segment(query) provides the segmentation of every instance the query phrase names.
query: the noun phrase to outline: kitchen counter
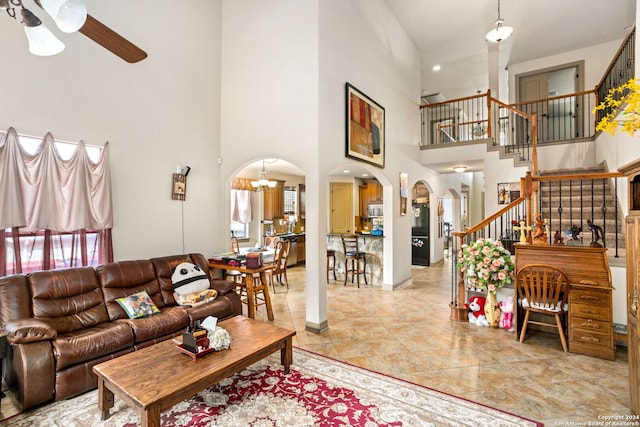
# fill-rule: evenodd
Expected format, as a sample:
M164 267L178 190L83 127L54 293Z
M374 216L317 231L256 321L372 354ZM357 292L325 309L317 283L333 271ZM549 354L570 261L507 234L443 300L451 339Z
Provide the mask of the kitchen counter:
M383 240L384 236L374 236L366 234L358 234L359 240L359 246L362 251L366 252L367 270L367 277L368 283L380 286L382 284L383 262ZM341 234L327 234L327 250L336 250L336 263L338 272L344 274L344 250L342 245ZM342 278L338 277L338 281L344 281L344 275Z

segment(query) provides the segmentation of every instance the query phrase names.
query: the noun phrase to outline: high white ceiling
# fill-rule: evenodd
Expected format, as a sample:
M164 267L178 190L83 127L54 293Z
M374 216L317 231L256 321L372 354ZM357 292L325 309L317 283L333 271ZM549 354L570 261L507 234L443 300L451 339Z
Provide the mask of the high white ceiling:
M441 93L446 100L473 95L478 91L485 92L488 88L488 47L494 43L485 42L485 35L493 27L498 15L498 0L385 0L402 26L410 35L421 54L422 72L422 94ZM499 44L499 60L501 69L506 66L624 38L630 26L635 23L635 0L501 0L500 13L505 25L515 28L512 36ZM441 67L440 72L433 72L432 67L438 63Z

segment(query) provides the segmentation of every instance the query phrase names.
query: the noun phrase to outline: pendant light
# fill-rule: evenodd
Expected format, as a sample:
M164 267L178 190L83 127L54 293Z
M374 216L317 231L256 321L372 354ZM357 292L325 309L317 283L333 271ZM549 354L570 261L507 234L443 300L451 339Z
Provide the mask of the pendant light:
M495 27L486 34L486 41L497 43L503 41L511 35L513 31L512 27L503 25L504 21L500 15L500 0L498 0L498 17L495 23Z

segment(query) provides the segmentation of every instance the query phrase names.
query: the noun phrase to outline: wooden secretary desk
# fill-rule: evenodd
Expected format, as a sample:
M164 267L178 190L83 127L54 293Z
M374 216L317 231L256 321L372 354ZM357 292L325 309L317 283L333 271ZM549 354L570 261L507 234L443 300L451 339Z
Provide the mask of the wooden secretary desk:
M527 264L541 263L551 265L564 271L569 281L569 288L567 325L563 325L567 332L567 341L570 352L589 355L611 360L615 359L612 298L613 286L605 248L596 248L580 246L548 246L524 244L515 244L516 271ZM522 323L516 311L516 339L519 339ZM517 288L515 297L517 301Z
M628 355L631 409L636 414L640 414L640 323L638 313L638 296L640 292L640 271L638 265L638 258L640 254L640 159L619 168L619 171L625 174L628 179L628 214L626 218L626 279L627 323Z

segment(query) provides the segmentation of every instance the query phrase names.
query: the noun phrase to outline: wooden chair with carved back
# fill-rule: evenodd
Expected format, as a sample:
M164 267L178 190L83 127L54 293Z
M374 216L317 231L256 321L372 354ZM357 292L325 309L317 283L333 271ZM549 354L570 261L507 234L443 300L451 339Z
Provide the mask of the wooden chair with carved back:
M562 319L566 311L566 305L568 294L568 279L566 274L558 268L547 264L528 264L519 269L516 275L516 282L519 304L525 312L525 316L520 334L520 343L524 341L529 324L552 327L556 328L560 337L561 343L564 351L568 352ZM534 319L530 317L532 313L536 314ZM552 318L547 322L544 318Z
M274 268L271 275L271 283L275 294L276 290L275 281L277 280L281 286L286 285L287 289L289 288L287 273L287 259L289 254L291 242L288 239L278 240L275 247L274 262Z

